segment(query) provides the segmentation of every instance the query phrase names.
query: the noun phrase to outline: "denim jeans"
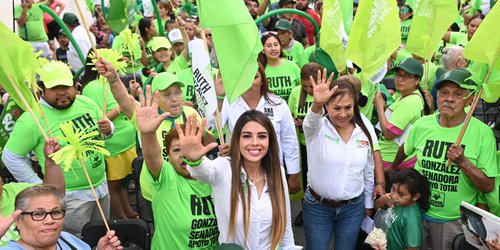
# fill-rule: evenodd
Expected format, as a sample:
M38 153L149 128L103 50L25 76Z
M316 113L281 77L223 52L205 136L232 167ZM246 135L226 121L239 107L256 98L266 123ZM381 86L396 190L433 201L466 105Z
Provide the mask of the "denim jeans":
M353 204L348 204L335 208L329 206L321 203L311 195L308 188L304 194L303 210L304 222L304 227L306 239L306 248L309 250L327 250L333 233L334 239L334 250L348 250L355 249L358 235L362 221L365 215L364 210L364 197L362 195L354 200Z

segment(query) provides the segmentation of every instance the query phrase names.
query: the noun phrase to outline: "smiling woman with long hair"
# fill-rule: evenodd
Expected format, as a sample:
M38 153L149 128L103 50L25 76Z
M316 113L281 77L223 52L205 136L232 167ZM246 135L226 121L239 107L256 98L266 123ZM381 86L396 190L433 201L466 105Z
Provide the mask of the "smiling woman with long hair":
M230 157L220 157L212 161L203 156L217 144L201 145L201 137L206 123L205 118L199 130L196 117L189 117L187 122L185 132L176 124L179 135L181 150L184 156L184 161L189 165L188 170L193 177L212 186L214 203L220 234L219 243L235 243L247 249L295 249L290 220L290 207L284 170L280 165L278 143L271 121L263 112L251 110L243 113L236 123L231 141Z

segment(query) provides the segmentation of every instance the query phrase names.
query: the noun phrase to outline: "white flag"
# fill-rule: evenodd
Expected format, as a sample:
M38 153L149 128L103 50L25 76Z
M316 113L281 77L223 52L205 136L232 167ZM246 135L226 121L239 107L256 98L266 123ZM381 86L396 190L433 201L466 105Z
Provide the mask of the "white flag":
M195 90L195 93L197 97L198 110L202 116L207 117L207 120L211 120L217 108L217 102L214 84L212 76L212 72L210 58L208 53L205 49L204 45L203 40L199 39L195 39L189 42L189 50L192 54L192 66Z

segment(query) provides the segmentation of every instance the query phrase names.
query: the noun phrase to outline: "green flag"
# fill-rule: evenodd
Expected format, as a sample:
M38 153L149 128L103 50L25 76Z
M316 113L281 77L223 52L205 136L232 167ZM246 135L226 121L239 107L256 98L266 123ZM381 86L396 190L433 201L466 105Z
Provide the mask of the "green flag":
M323 20L322 25L320 32L320 47L330 56L334 63L336 67L338 72L342 72L346 70L346 61L342 42L341 31L343 24L340 12L339 0L324 0Z
M399 9L395 0L362 0L359 4L356 16L353 23L349 40L346 50L346 58L350 60L362 69L361 74L361 79L369 79L376 74L387 61L391 54L398 48L401 43L400 28Z
M350 34L352 24L353 20L353 1L351 0L338 0L340 5L344 27L345 30L347 34ZM330 1L324 1L323 6L323 13L325 13L325 9L330 6L325 5L327 4L325 3ZM323 18L322 22L326 21Z
M500 17L500 4L496 4L491 10L482 22L467 45L464 50L464 57L472 61L487 64L495 69L500 70L500 62L499 58L500 50L500 33L498 29Z
M108 12L106 18L106 22L114 32L120 32L125 29L128 25L133 24L135 20L134 1L130 0L110 0L109 5Z
M258 54L263 48L258 35L258 30L245 5L244 1L236 0L198 0L197 3L201 23L204 28L211 28L219 65L228 101L232 102L251 87L254 78L258 68L257 58ZM225 11L222 15L222 10L231 10Z
M412 53L427 60L431 59L439 44L448 29L457 19L459 15L456 2L448 0L415 0L413 4L413 18L406 45L406 49Z
M0 83L9 94L12 99L24 110L26 110L26 108L12 83L17 86L27 103L35 113L39 113L40 111L33 95L25 83L27 81L35 81L34 75L36 71L41 65L34 52L31 44L24 41L11 31L4 24L0 22ZM13 80L15 82L10 82L9 75Z

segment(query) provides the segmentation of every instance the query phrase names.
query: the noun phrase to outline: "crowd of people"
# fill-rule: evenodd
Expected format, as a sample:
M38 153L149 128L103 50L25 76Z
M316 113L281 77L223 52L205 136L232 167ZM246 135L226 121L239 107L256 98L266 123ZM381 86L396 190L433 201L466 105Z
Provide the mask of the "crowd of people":
M472 116L460 145L455 143L467 117L478 83L471 80L472 73L482 69L483 65L465 58L462 52L496 1L487 1L478 8L474 1L458 1L457 6L461 14L443 37L430 62L405 49L416 2L408 0L397 0L401 22L401 44L387 60L388 70L383 82L393 82L392 86L361 79L359 68L354 64L343 73L319 58L327 55L320 47L313 20L321 27L323 0L241 0L254 20L274 9L294 9L307 13L312 19L285 11L256 23L263 49L256 58L258 68L250 88L230 102L226 94L211 30L200 23L195 2L156 1L159 16L155 16L150 1L135 1L135 21L119 32L111 28L106 17L109 10L106 1L95 1L92 24L87 31L79 14L65 11L64 0L25 0L14 8L19 36L49 60L38 72L39 100L46 122L39 118L41 129L52 138L47 139L27 111L18 118L2 153L2 162L16 181L0 185L1 204L0 229L1 249L91 249L80 239L83 226L89 222L107 219L141 219L143 215L133 209L127 191L134 159L144 158L138 185L155 228L151 249L300 249L291 226L304 227L306 249L381 249L450 249L456 236L462 233L460 202L465 201L500 217L500 175L498 143L493 130L499 130ZM193 43L202 40L210 61L222 129L219 135L212 120L201 115L193 70ZM82 164L76 160L69 166L56 163L50 156L68 145L60 138L65 136L64 123L85 133L98 132L92 139L103 140L109 156L97 151L88 152ZM393 212L392 225L387 231L387 245L363 245L359 238L363 220L389 208ZM97 249L122 249L119 237L112 229L98 241ZM115 50L121 57L116 61L96 55L92 48ZM290 196L300 194L302 211L292 217ZM491 235L482 242L490 249L500 249L500 235ZM42 4L53 10L65 26L43 11ZM354 0L352 9L354 18L360 1ZM6 107L10 93L5 93L2 99ZM117 62L126 63L120 69ZM88 171L90 183L84 176Z

